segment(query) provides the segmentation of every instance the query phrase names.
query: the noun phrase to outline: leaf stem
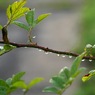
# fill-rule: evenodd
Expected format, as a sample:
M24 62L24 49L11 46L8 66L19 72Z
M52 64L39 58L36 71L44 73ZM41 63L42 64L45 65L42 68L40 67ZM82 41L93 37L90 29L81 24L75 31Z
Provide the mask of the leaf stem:
M30 28L30 30L28 32L28 37L29 43L32 43L32 36L31 38L32 32L32 28Z
M2 38L4 42L4 43L9 44L8 33L6 24L2 29Z

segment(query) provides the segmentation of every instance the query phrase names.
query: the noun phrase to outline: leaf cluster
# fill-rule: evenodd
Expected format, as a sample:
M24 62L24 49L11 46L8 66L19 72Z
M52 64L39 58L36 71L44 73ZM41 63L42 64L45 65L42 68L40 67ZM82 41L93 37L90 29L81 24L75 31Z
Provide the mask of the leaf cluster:
M0 79L0 95L9 95L13 92L20 88L21 90L22 88L22 91L26 94L29 90L29 89L37 84L43 80L43 78L38 77L40 78L35 78L32 80L27 84L26 84L24 80L20 79L25 75L25 72L20 72L14 75L10 78L9 78L6 80Z
M32 40L31 30L39 23L51 14L49 13L39 15L35 20L35 9L31 9L27 7L24 7L26 3L26 0L18 0L20 1L15 1L15 2L8 6L6 13L8 19L7 24L3 26L1 24L0 26L0 30L2 30L2 40L3 40L5 44L8 44L4 46L3 49L0 50L0 55L2 55L16 48L15 46L9 45L9 41L10 42L8 38L8 32L7 28L10 24L14 24L20 27L21 28L25 29L28 33L28 39L30 43L33 43ZM19 21L15 21L21 17L24 16L25 16L25 17L27 24L24 23Z
M43 14L39 15L35 20L35 9L33 9L29 10L25 15L25 17L27 24L27 25L22 22L16 21L15 21L12 23L20 27L25 29L25 30L29 31L34 28L37 24L50 15L50 13Z
M70 69L67 67L65 67L62 69L61 70L58 74L58 75L52 77L49 82L53 85L45 88L44 88L43 92L51 92L55 93L59 95L63 95L62 94L72 83L77 76L84 70L86 69L82 67L80 69L79 67L82 59L85 54L85 52L82 53L82 54L77 57L76 58L73 63Z
M4 46L0 46L0 56L16 48L15 46L6 44Z

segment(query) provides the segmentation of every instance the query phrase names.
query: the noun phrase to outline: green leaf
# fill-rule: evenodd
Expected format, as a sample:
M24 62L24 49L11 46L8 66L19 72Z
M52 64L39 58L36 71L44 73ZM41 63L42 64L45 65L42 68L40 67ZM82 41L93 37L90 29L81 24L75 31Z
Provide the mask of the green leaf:
M11 50L17 47L10 45L5 44L7 45L4 45L4 49L7 51Z
M27 86L24 81L19 81L15 82L12 86L18 88L27 89Z
M3 49L0 49L0 56L14 49L15 48L17 47L10 45L5 45L1 48Z
M17 1L12 4L8 6L6 14L7 14L8 19L10 23L15 20L22 16L28 11L29 11L29 8L25 7L22 7L26 4L26 0L19 0L21 1Z
M79 74L85 70L87 69L83 67L82 67L80 68L79 69L75 74L74 77L78 76Z
M0 86L0 95L7 95L7 88L3 86Z
M14 83L21 80L22 76L25 75L25 72L20 72L12 76L12 83Z
M45 13L47 14L42 14L39 16L38 17L35 22L37 23L35 24L37 24L50 15L52 14L50 13Z
M0 79L0 86L9 87L7 84L4 80Z
M35 9L33 9L29 11L26 13L26 20L30 27L34 26L35 17L34 19L35 11Z
M12 78L8 78L6 81L6 83L10 86L12 82Z
M84 82L89 80L91 77L91 75L90 74L86 74L86 75L82 77L82 81Z
M59 73L59 75L65 78L65 80L68 80L70 77L70 72L68 68L69 67L65 67L62 69L61 70Z
M91 77L95 75L95 70L91 70L90 72L82 77L82 81L84 82L89 80Z
M12 13L11 9L11 5L9 5L7 9L7 14L6 12L8 19L11 19Z
M93 75L91 76L95 75L95 70L91 70L90 72L89 70L89 74Z
M35 78L32 80L31 81L28 85L28 89L29 89L40 82L43 81L43 78Z
M17 90L17 88L12 86L12 85L9 86L11 87L7 89L7 95L9 95L16 90Z
M2 30L3 26L1 24L0 26L0 30Z
M59 91L60 90L55 87L49 86L51 87L47 87L43 89L43 92L49 92L56 93L56 95Z
M3 49L0 49L0 55L2 55L14 49L15 48L17 47L10 45L5 45L1 48Z
M23 23L18 21L13 21L12 23L28 31L29 31L29 27Z
M60 76L55 76L51 78L49 82L53 84L54 86L58 88L63 89L64 87L65 82L64 77Z
M24 8L19 9L19 11L12 17L12 21L11 22L21 17L21 16L25 16L23 15L30 9L26 7Z
M71 67L70 74L72 77L75 75L80 65L81 61L85 54L85 52L82 53L82 54L77 57L76 58L73 63Z

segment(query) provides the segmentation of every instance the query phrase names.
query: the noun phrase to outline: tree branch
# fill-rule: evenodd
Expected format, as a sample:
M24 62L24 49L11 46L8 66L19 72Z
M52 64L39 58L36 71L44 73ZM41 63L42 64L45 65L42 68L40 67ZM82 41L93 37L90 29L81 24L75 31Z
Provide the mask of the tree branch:
M54 50L47 47L40 46L36 44L27 44L19 43L9 42L9 44L17 47L18 48L24 47L35 48L42 50L46 52L49 52L61 55L66 55L76 57L80 55L75 53L63 51ZM84 57L82 58L85 59L95 60L95 57L86 56ZM4 41L0 41L0 44L5 44Z

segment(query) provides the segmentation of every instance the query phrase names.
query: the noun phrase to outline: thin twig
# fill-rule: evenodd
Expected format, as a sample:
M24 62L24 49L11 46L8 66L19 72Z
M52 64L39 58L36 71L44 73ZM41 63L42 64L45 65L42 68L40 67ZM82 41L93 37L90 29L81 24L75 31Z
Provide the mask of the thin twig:
M35 44L27 44L19 43L9 42L9 44L17 47L18 48L27 47L31 48L35 48L45 51L45 52L49 52L62 55L69 55L70 56L77 57L79 54L74 53L65 51L60 51L48 48L49 47L45 47ZM95 57L93 56L94 57L86 56L82 58L85 59L95 60ZM5 44L4 41L0 41L0 44Z

